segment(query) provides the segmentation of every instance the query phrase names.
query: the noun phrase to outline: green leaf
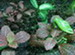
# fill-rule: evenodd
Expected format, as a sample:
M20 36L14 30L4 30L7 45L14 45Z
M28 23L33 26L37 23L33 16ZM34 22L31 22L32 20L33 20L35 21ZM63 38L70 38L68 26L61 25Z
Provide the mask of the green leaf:
M67 44L63 44L59 46L59 48L61 55L75 55L75 47L73 45Z
M15 41L15 36L13 32L9 32L11 33L8 33L6 37L7 37L7 41L10 43L13 43L11 42Z
M39 10L53 10L54 9L54 5L48 3L44 3L46 4L43 4L39 6Z
M39 16L43 21L47 19L47 17L48 11L40 11L38 14Z
M72 10L73 9L75 8L75 0L73 0L70 6Z
M38 5L36 0L30 0L31 4L36 8L38 8Z
M1 48L0 46L0 50L2 50L8 46L2 46Z
M52 20L62 31L72 34L74 33L73 30L67 21L64 21L60 16L56 15L52 17Z
M47 24L48 24L48 20L47 19L44 21L41 22Z

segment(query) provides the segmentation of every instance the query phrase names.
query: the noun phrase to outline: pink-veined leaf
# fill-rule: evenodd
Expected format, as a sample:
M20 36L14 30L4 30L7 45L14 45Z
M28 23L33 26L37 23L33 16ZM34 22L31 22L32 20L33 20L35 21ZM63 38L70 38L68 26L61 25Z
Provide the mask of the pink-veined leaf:
M20 20L22 18L22 14L18 13L20 14L17 14L17 20Z
M7 42L5 37L1 35L0 36L0 47L5 46L7 46Z
M27 32L21 31L17 33L16 36L16 41L19 43L23 43L29 40L30 38L30 36Z
M52 37L56 37L60 35L62 31L56 29L52 29L51 33L50 33Z
M8 14L12 12L13 12L13 8L14 7L11 6L7 7L6 12Z
M47 24L40 22L38 22L39 28L43 28L47 29Z
M55 45L56 45L57 41L52 38L47 38L44 43L44 46L46 50L52 50Z
M10 2L10 5L12 5L16 7L17 9L17 4L16 4L12 2Z
M6 19L12 22L16 21L15 20L13 16L9 17Z
M18 4L21 9L24 9L24 4L23 3L25 2L21 1L20 0L19 4Z
M14 41L14 42L8 44L9 47L16 48L18 47L18 43Z
M61 55L75 55L75 46L68 44L61 44L59 47L59 48Z
M31 16L32 13L36 11L32 9L29 10L25 11L24 13L30 16Z
M5 36L6 37L9 32L11 32L10 28L8 28L10 27L6 25L2 27L1 30L1 35Z
M49 34L48 30L43 28L39 28L36 32L37 37L42 38L46 38Z
M69 17L66 19L67 23L68 21L70 25L71 25L75 23L75 16L70 16L72 17Z

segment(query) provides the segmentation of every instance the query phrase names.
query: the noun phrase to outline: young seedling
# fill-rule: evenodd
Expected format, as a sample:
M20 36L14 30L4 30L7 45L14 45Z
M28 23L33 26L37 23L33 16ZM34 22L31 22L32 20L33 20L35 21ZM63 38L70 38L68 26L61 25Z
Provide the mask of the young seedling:
M4 49L3 48L8 46L13 48L17 48L18 46L18 44L26 42L30 39L30 35L27 33L23 31L18 32L16 35L11 31L9 27L5 25L5 27L4 25L1 29L0 40L0 50Z
M38 5L37 0L30 0L31 3L34 7L35 8L38 10L38 14L40 18L41 18L43 23L48 23L48 19L47 18L48 12L49 10L53 10L54 9L54 5L47 3L43 3L45 4Z

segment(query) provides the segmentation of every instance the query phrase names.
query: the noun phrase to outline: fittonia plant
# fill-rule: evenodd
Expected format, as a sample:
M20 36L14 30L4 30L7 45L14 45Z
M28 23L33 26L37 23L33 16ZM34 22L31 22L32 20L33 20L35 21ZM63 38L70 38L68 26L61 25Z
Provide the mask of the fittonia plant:
M9 47L13 48L17 48L18 46L18 44L23 43L29 40L30 39L30 35L27 33L23 31L18 32L16 35L11 31L9 27L5 25L5 27L4 25L1 29L0 36L0 50L1 50L9 46Z
M47 18L48 12L49 10L53 10L54 9L54 5L50 4L51 3L46 3L39 5L38 4L36 0L30 0L30 1L34 8L36 8L38 10L38 14L40 18L41 18L43 23L48 23L48 19Z

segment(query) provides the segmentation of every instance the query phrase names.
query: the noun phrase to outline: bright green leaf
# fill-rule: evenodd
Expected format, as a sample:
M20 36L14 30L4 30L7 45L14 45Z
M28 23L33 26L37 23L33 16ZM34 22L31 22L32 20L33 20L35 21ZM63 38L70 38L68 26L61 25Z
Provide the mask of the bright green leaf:
M11 43L15 40L15 36L13 32L9 32L11 33L8 33L6 37L7 37L7 41L10 43Z
M67 21L64 21L60 16L56 15L57 16L53 16L52 19L52 20L62 31L72 34L74 33L73 30Z
M43 4L39 6L39 10L53 10L54 9L54 5L48 3L44 3L46 4Z
M38 5L36 0L30 0L31 4L36 8L38 8Z

